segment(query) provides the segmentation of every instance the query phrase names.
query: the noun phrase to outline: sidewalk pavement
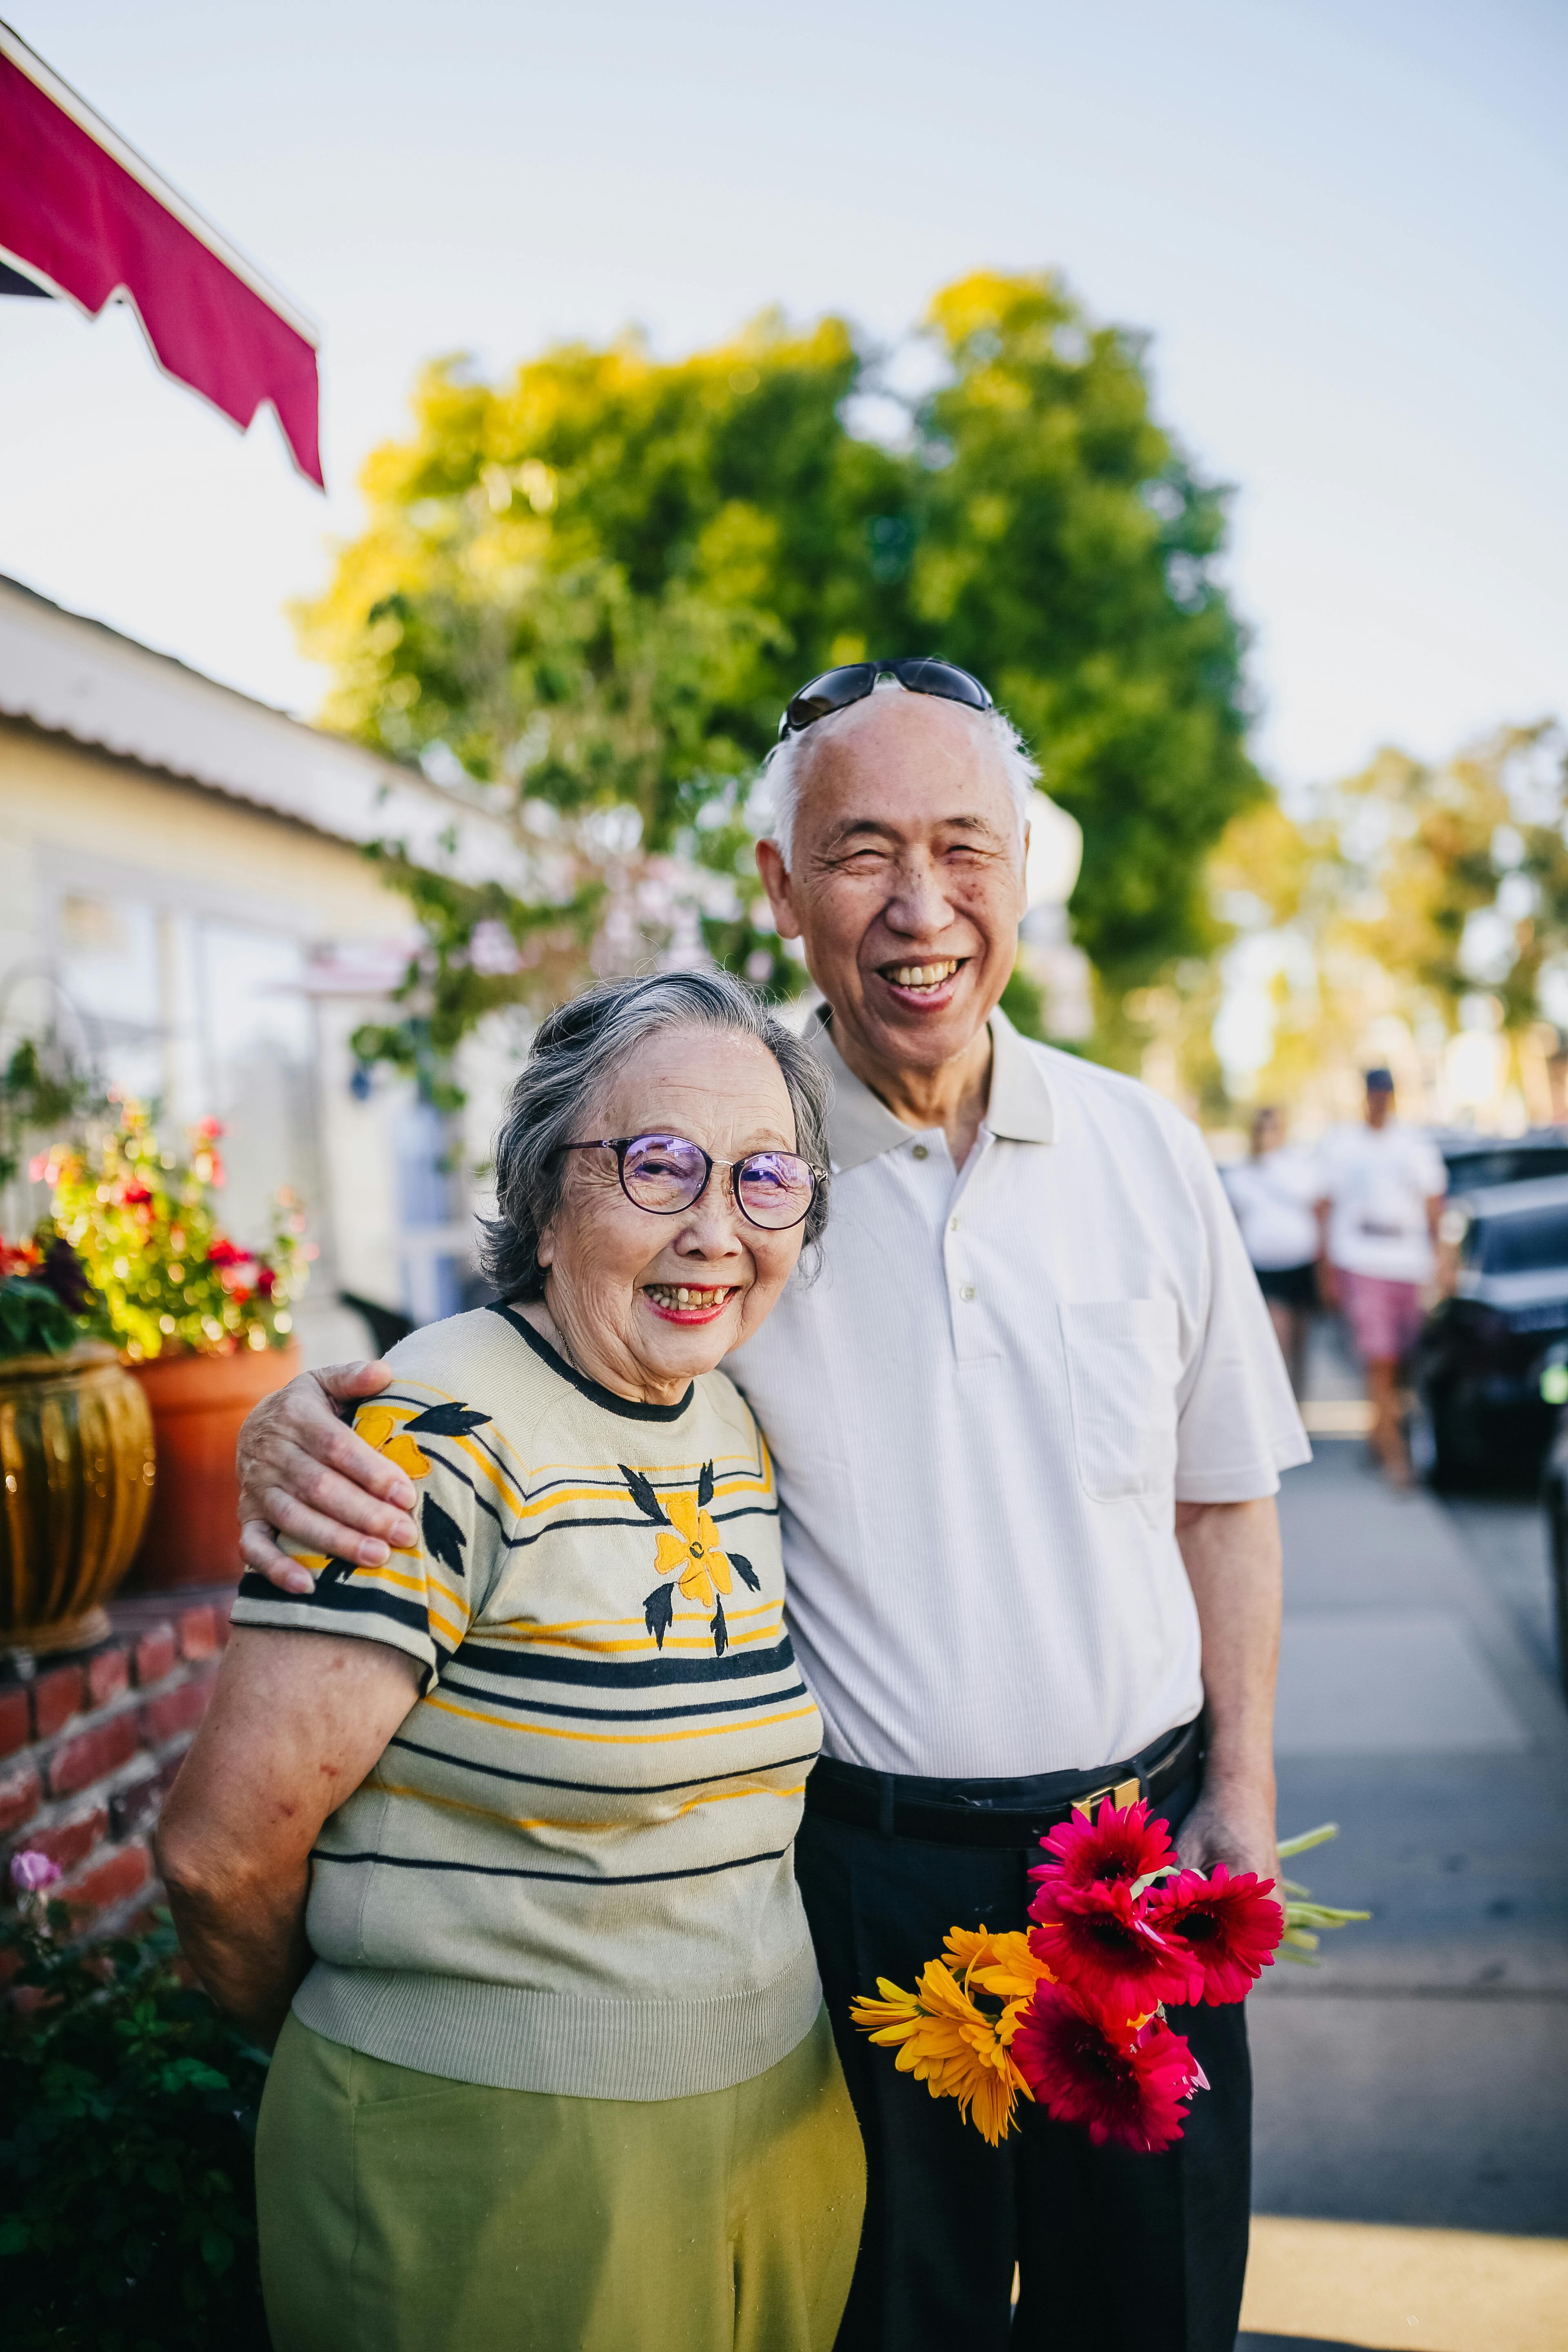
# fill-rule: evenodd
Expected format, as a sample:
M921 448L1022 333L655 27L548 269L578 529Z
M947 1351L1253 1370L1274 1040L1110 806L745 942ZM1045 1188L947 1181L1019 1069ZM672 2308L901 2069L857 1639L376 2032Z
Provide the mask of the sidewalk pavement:
M1423 2352L1563 2352L1568 2342L1568 1719L1542 1652L1521 1507L1473 1505L1453 1515L1426 1494L1394 1495L1367 1465L1362 1444L1330 1438L1285 1483L1286 1615L1277 1745L1282 1833L1337 1820L1342 1837L1290 1866L1325 1901L1373 1909L1374 1919L1325 1938L1321 1969L1276 1966L1249 2005L1258 2087L1255 2207L1258 2216L1241 2347L1405 2345Z

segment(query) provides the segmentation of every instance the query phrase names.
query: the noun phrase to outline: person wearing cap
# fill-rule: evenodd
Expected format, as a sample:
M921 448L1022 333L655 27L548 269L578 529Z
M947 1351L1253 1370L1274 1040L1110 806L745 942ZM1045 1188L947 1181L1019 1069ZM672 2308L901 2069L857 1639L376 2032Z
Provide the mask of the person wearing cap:
M1195 1127L1137 1081L1021 1037L998 1009L1016 957L1036 767L980 682L944 662L853 664L816 677L788 706L768 771L773 830L757 853L779 933L799 940L823 1000L806 1036L834 1086L828 1131L835 1211L817 1279L788 1286L769 1324L725 1360L768 1437L778 1482L792 1642L826 1725L826 1754L811 1777L795 1859L840 2055L867 2147L868 2203L840 2351L1233 2352L1246 2263L1250 2183L1250 2077L1243 2007L1173 2011L1209 2080L1164 2154L1132 2158L1026 2107L1019 2133L996 2150L852 2030L848 2003L883 1975L908 1985L952 1926L1023 1927L1042 1833L1109 1789L1148 1799L1191 1865L1276 1874L1272 1717L1280 1605L1279 1474L1310 1454L1274 1335L1214 1165ZM335 1418L334 1403L376 1393L385 1374L363 1364L300 1379L253 1412L241 1443L245 1553L254 1573L283 1581L290 1570L272 1531L370 1568L408 1538L412 1490Z
M1373 1416L1371 1446L1391 1481L1404 1486L1411 1477L1399 1408L1399 1370L1420 1331L1423 1287L1435 1269L1434 1243L1447 1177L1442 1157L1427 1138L1401 1125L1394 1117L1394 1081L1389 1068L1374 1066L1364 1075L1364 1120L1332 1130L1321 1145L1318 1213L1323 1240L1321 1279L1325 1304L1342 1312L1363 1366Z

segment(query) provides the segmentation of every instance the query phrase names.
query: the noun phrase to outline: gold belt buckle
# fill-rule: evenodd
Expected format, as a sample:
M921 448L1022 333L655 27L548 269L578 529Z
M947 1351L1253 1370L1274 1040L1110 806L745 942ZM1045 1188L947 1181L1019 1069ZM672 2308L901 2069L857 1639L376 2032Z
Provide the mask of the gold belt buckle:
M1072 1802L1072 1810L1092 1819L1092 1809L1108 1796L1117 1809L1121 1810L1137 1801L1142 1792L1139 1778L1134 1776L1114 1784L1108 1784Z

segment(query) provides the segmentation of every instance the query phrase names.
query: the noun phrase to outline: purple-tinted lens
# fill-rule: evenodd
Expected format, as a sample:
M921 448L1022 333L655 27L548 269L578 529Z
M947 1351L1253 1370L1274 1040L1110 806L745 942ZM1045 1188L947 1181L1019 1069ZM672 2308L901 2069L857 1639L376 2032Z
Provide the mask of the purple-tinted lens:
M634 1203L655 1213L670 1213L689 1205L701 1193L707 1176L707 1163L701 1151L686 1139L669 1135L644 1135L627 1144L624 1160L624 1186Z
M744 1213L760 1227L783 1230L803 1222L810 1208L816 1183L809 1165L796 1155L775 1151L763 1151L750 1155L737 1164L734 1173L737 1198Z

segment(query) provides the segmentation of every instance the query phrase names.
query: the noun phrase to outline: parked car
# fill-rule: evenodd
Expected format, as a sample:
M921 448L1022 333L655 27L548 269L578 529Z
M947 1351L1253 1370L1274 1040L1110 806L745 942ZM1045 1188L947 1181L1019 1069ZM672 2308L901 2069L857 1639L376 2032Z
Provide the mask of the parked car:
M1568 1128L1550 1127L1530 1130L1522 1136L1506 1139L1479 1135L1468 1129L1436 1130L1431 1135L1447 1168L1449 1194L1465 1195L1488 1188L1568 1174Z
M1554 1636L1558 1670L1564 1697L1568 1699L1568 1413L1561 1413L1543 1475L1542 1500L1547 1520L1548 1551L1553 1601ZM1568 1348L1554 1350L1544 1377L1548 1395L1557 1394L1559 1403L1568 1402Z
M1418 1475L1439 1487L1509 1468L1525 1472L1538 1467L1554 1435L1559 1409L1542 1391L1543 1369L1555 1346L1568 1342L1568 1175L1484 1188L1449 1201L1442 1217L1441 1238L1453 1255L1452 1288L1426 1319L1413 1364L1415 1400L1408 1433L1412 1464Z

